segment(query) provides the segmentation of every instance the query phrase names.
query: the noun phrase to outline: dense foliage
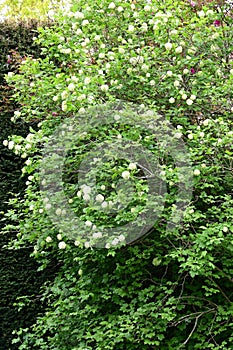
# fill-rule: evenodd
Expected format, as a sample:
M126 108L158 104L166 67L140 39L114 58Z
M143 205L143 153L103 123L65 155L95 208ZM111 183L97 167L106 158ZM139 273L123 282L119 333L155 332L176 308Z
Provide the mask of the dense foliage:
M17 125L12 121L17 105L11 98L13 91L6 82L4 78L5 74L10 70L16 73L20 63L26 55L30 54L39 57L40 51L38 46L34 45L33 38L37 30L38 22L34 21L27 23L21 21L17 23L8 21L0 24L0 103L1 120L0 121L0 152L1 156L0 169L0 213L1 217L0 226L1 229L5 226L6 222L10 224L12 219L6 217L4 221L3 214L8 206L9 199L16 193L19 198L25 187L25 177L22 177L21 169L24 161L20 156L13 153L3 145L3 141L11 134L16 134L26 138L29 131L29 125L34 126L32 120L29 124L22 120L18 120ZM39 301L39 295L38 290L48 277L44 272L37 273L38 265L35 260L30 259L30 246L19 251L6 249L5 247L12 238L15 237L15 231L0 234L0 349L4 350L9 349L17 349L17 345L11 345L12 335L12 331L18 327L26 327L33 323L38 312L42 310L42 305ZM17 298L21 298L27 294L28 301L31 297L32 302L18 312L18 306L15 305Z
M15 199L9 214L15 224L4 230L19 230L14 247L35 246L32 254L44 268L54 259L58 259L60 268L53 284L45 287L40 301L47 300L47 310L32 327L18 330L14 340L19 349L67 350L96 349L231 349L233 320L232 293L232 254L233 250L232 229L232 140L233 24L232 14L227 6L218 7L214 2L202 7L185 1L134 2L84 1L80 0L58 18L59 25L41 29L37 41L46 57L38 59L28 58L22 62L19 74L8 73L8 81L15 89L14 99L21 105L15 113L15 124L20 116L24 121L38 120L38 129L32 128L26 138L15 136L3 143L26 160L22 171L28 178L24 199ZM133 156L113 156L114 148L121 151L118 140L123 140L125 147L135 141L150 151L149 166L154 157L159 163L158 177L166 182L167 191L162 211L146 235L126 245L127 233L116 236L120 227L140 214L149 196L148 173ZM168 138L165 131L163 144L158 127L157 136L149 129L151 119L163 118L164 126L170 123L175 131L171 138L185 143L192 166L192 199L177 212L177 196L182 182L180 178L181 169L176 164L172 147L167 147ZM62 138L66 139L69 120L81 127L66 154L61 182L68 203L61 202L60 183L52 189L53 196L47 196L46 182L48 178L55 184L59 173ZM56 163L44 163L42 147L51 141L58 142ZM89 152L96 156L86 168L91 175L82 182L77 174ZM134 196L125 201L128 194L126 186L117 190L117 183L122 181L135 188ZM108 116L116 115L115 121L108 124L99 111L102 105L107 106ZM68 211L75 213L83 224L75 227L74 221L66 222ZM174 225L167 225L174 211L184 216ZM136 106L151 113L138 113L136 120L130 106ZM96 230L99 226L111 228L109 237ZM121 118L123 114L132 115L133 125ZM94 247L103 239L106 247L99 249ZM123 103L125 111L110 109ZM61 122L64 129L63 134L55 133ZM48 166L49 170L46 179L42 177ZM117 204L115 215L110 208ZM93 185L97 196L92 198Z

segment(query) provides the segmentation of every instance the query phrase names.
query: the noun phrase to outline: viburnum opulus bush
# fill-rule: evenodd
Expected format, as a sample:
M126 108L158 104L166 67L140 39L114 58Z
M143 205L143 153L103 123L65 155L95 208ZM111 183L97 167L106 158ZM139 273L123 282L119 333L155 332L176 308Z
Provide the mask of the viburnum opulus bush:
M18 229L14 247L32 246L32 254L41 264L42 270L55 256L59 261L59 271L54 283L44 287L41 299L47 301L48 309L30 329L18 330L14 341L22 349L73 349L232 349L232 273L233 231L232 218L232 148L233 134L232 127L233 103L232 94L233 72L233 18L228 5L218 6L213 2L203 7L183 1L150 2L111 2L105 1L82 1L72 4L57 20L57 24L50 28L41 28L37 41L43 48L44 59L29 58L22 62L19 75L8 73L8 80L15 88L14 98L22 106L15 114L15 123L19 114L25 121L38 120L38 131L32 129L26 138L15 136L3 143L26 160L22 172L29 177L24 199L12 201L11 215L15 225L5 230ZM145 235L127 245L127 232L117 236L118 228L128 222L133 222L151 200L148 183L148 168L144 170L137 158L141 150L135 146L135 142L150 152L147 161L150 166L156 158L160 178L166 182L165 202L158 205L159 214L150 230ZM177 198L181 181L175 155L185 164L181 150L187 150L187 164L191 161L192 182L184 182L185 191L192 193L190 200L177 210ZM60 201L55 190L62 155L64 159L61 182L68 202ZM43 146L59 146L51 162L44 163ZM72 143L66 138L69 130L74 138L69 120L74 123L78 137ZM110 142L120 152L114 157L114 148L109 150L109 158L101 157ZM97 230L98 224L111 229L111 235L107 237ZM80 168L90 172L90 182L82 182ZM46 179L49 179L53 196L45 197L42 188L47 194ZM169 226L169 221L174 212L184 216ZM119 146L119 139L127 150L135 151L136 160ZM134 196L127 198L127 184L134 188ZM154 117L157 127L155 134L149 129ZM104 238L106 245L99 250L95 245ZM63 137L70 147L62 154ZM75 214L84 225L73 225ZM66 222L69 211L75 213L70 223ZM85 160L89 152L95 155L88 164ZM121 123L121 106L125 106L124 118ZM108 125L107 116L111 120L112 114L117 118ZM183 144L187 145L174 152L174 147ZM58 222L65 222L65 227L59 227ZM130 124L130 114L135 125ZM173 132L166 129L171 124ZM60 124L63 128L56 134ZM168 134L172 140L169 145Z

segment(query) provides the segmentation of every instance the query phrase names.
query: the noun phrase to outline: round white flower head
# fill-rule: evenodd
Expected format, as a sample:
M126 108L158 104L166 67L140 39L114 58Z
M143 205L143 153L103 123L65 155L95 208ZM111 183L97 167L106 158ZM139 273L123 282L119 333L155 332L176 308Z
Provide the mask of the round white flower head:
M75 12L73 16L77 19L83 19L84 18L84 14L82 12L76 11L78 12Z
M74 83L70 83L68 86L68 90L70 91L74 91L75 90L75 86Z
M222 231L226 233L227 231L228 233L228 227L224 226L222 230Z
M103 201L101 205L102 208L107 208L108 206L108 202L107 201Z
M169 100L170 103L174 103L175 101L175 100L172 96Z
M58 240L62 240L62 235L61 234L57 234L57 238Z
M109 88L107 84L103 84L105 85L101 85L100 88L102 91L107 92Z
M135 65L139 62L138 61L136 57L131 57L129 60L130 64Z
M143 65L141 67L142 71L147 71L149 68L149 66L145 64L141 64Z
M111 243L114 247L115 246L119 243L119 240L116 238L115 237Z
M200 132L199 136L202 138L204 137L205 133L204 132Z
M116 6L114 2L111 2L108 7L110 9L114 9Z
M192 105L193 104L193 100L189 99L186 101L187 105Z
M90 242L86 241L84 244L85 248L90 248L91 244L90 246Z
M81 198L82 194L82 192L80 191L77 192L77 197L80 198Z
M151 10L151 6L149 5L145 5L144 8L145 11L148 12Z
M60 216L62 213L62 211L59 207L58 210L57 208L55 212L56 214L56 215Z
M21 115L21 112L19 111L15 111L14 114L17 118L18 117Z
M178 132L174 134L175 138L180 139L182 137L182 133L180 132Z
M92 226L92 222L89 220L88 219L85 223L85 224L87 227L91 227Z
M14 148L14 141L9 141L8 143L8 147L10 150Z
M141 29L142 31L146 32L148 30L148 26L146 22L144 22L143 24L142 22Z
M4 140L3 143L4 146L8 146L8 140Z
M205 12L202 10L198 12L198 16L201 17L205 17Z
M64 101L66 98L67 96L68 98L68 92L66 91L62 91L61 96L61 97Z
M182 99L187 99L187 94L182 94L181 98L182 96Z
M173 74L173 72L169 70L169 72L168 70L166 74L168 75L166 76L172 76Z
M122 12L124 10L122 6L119 6L117 9L118 12Z
M175 50L176 53L181 53L183 50L182 46L178 46Z
M188 137L191 141L193 138L193 134L188 134Z
M84 194L90 194L91 192L91 187L85 184L81 186L81 190L82 190Z
M74 244L75 246L79 246L80 245L80 241L76 240L75 240Z
M109 249L110 247L110 243L106 243L105 248Z
M171 50L172 48L172 43L168 42L164 45L166 50Z
M123 171L122 173L122 177L125 179L129 179L130 177L130 172L128 171Z
M213 15L214 13L214 11L212 10L207 10L206 15Z
M83 20L82 22L82 26L85 26L89 24L89 21L87 20Z
M131 32L133 32L135 28L134 27L133 25L129 25L128 27L128 31Z
M98 194L96 197L96 201L102 203L104 200L104 196L102 194Z
M81 30L83 29L79 28L76 30L76 34L79 35L81 35L83 31ZM75 50L76 53L79 53L79 49L76 50L78 51Z
M137 169L137 164L135 163L130 163L128 166L129 171L130 170L134 170Z
M90 195L88 194L84 194L83 196L83 200L88 201L90 200Z
M189 72L189 71L186 67L183 71L183 74L188 74Z
M208 125L210 121L211 120L207 119L203 121L203 125L205 126L209 126Z
M193 172L193 173L195 176L199 176L200 174L200 170L199 169L195 169Z
M93 234L93 238L101 238L102 237L102 233L100 232L96 232L94 233Z
M118 238L119 241L121 242L125 240L125 236L121 234Z
M47 237L46 238L46 242L48 243L52 242L52 238L49 236Z
M82 108L79 108L78 112L81 114L86 112L84 111L86 111L84 107L80 107Z
M174 86L177 87L181 84L180 83L177 79L175 82L174 80Z
M58 245L59 249L65 249L66 247L66 243L63 241L61 241L61 243L60 241Z
M193 95L193 93L190 97L191 100L195 100L196 99L196 95Z
M179 32L175 29L174 29L170 31L170 35L175 35Z
M84 84L87 85L91 82L91 79L88 77L87 76L84 80Z
M139 55L140 56L137 56L138 63L141 63L141 65L144 61L144 57Z

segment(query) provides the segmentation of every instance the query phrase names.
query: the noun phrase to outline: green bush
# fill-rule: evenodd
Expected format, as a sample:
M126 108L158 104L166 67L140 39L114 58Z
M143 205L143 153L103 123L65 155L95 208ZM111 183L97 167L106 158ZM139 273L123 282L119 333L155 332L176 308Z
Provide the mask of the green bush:
M10 229L20 231L14 243L15 248L34 246L33 254L43 268L57 258L61 266L53 284L45 288L41 299L49 303L46 312L38 318L32 327L16 331L14 341L20 349L80 350L85 349L232 349L232 253L233 249L232 232L232 123L233 103L232 98L233 64L232 57L233 21L231 12L225 7L220 8L212 4L201 7L182 1L153 2L146 4L140 0L134 3L101 1L92 2L81 0L60 16L53 27L41 29L37 43L42 46L43 59L26 59L21 65L19 74L8 73L8 81L15 89L14 98L20 106L17 114L25 121L38 120L38 130L32 129L26 138L17 136L5 141L5 145L27 159L22 170L28 178L24 201L15 199L8 215L17 223ZM159 203L160 215L146 235L137 235L136 229L142 230L147 223L143 215L131 238L124 226L127 222L135 222L137 216L153 208L149 183L150 175L166 182L165 203ZM147 158L147 168L140 163L138 144L143 145L142 158ZM151 170L155 158L159 164L156 174ZM52 152L47 155L41 151L44 145ZM188 194L178 199L180 189ZM134 187L134 197L129 195L130 187ZM83 176L76 169L88 170ZM113 204L118 205L115 212L110 210ZM85 160L89 153L93 154L89 162ZM156 135L149 128L155 124ZM123 191L116 184L123 181ZM95 201L92 195L93 190L97 196Z
M3 141L11 134L16 134L22 137L26 137L29 131L29 126L33 127L35 123L31 120L30 125L22 120L18 120L16 125L12 120L18 104L11 99L13 91L7 84L4 78L5 74L10 70L16 72L21 61L28 54L40 57L40 50L38 46L34 44L33 38L36 34L38 23L36 20L29 23L23 22L16 23L10 21L0 23L0 111L1 115L0 128L0 152L1 156L0 169L0 211L1 215L0 230L7 224L13 224L12 219L6 217L6 222L2 216L4 211L9 208L8 202L16 193L19 199L25 188L25 177L23 177L21 169L24 161L19 155L14 154L3 145ZM17 345L11 345L12 336L12 332L15 328L28 326L33 323L37 314L42 311L44 306L39 301L39 288L49 277L49 272L37 272L38 265L34 260L30 259L31 247L19 251L11 250L5 248L11 239L15 237L15 232L1 232L0 239L0 349L17 349ZM15 304L18 298L23 296L27 296L27 300L31 299L31 303L24 307L21 298L21 309ZM54 273L52 268L50 273Z

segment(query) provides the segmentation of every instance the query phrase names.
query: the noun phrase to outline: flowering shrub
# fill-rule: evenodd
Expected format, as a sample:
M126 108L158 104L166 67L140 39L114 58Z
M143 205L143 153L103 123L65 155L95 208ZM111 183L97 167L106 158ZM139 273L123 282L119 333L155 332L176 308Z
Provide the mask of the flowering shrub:
M19 330L14 342L19 344L19 349L185 349L230 349L232 342L232 229L232 116L233 110L232 89L233 73L232 16L228 7L219 8L213 4L200 7L186 2L115 2L103 1L89 2L80 0L63 13L52 28L41 28L37 41L43 48L44 59L29 58L22 62L19 74L8 73L8 82L15 87L14 99L22 106L15 114L15 123L19 116L28 121L37 119L38 131L32 129L26 138L15 136L3 143L26 160L22 171L28 178L24 202L15 201L11 212L19 232L14 243L16 247L29 244L34 246L33 256L45 267L54 256L63 263L53 285L45 287L43 295L49 302L48 310L31 329ZM158 164L156 191L165 183L166 191L158 191L155 212L160 213L148 231L127 241L127 232L119 232L117 228L134 221L145 210L153 209L148 179L154 158ZM96 249L93 242L103 239L104 233L97 226L111 228L103 249ZM181 182L187 194L192 192L192 196L179 198L183 206L177 204ZM142 166L137 156L140 152L139 143L144 147L142 153L147 160L147 167ZM113 116L120 118L109 124L105 121ZM155 134L150 129L152 120L156 121ZM80 218L83 226L76 225L75 216ZM41 151L43 146L50 151L48 156ZM142 215L139 228L147 223ZM185 181L180 179L186 172L190 175ZM115 145L112 149L107 147L110 141ZM84 172L87 182L79 178ZM172 215L172 225L167 225ZM192 164L190 172L189 159Z

